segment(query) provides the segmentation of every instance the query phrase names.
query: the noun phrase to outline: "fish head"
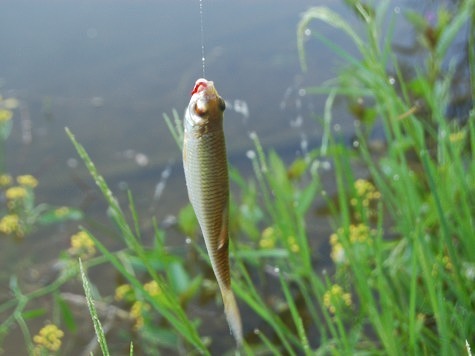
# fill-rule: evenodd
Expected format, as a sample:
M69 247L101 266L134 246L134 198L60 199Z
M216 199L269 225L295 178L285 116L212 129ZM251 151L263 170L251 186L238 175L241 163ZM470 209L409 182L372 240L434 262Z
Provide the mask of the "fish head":
M214 82L201 78L196 81L196 82L191 94L191 99L187 109L187 118L191 126L209 126L220 125L222 120L224 109L225 111L225 102L219 95L214 86Z

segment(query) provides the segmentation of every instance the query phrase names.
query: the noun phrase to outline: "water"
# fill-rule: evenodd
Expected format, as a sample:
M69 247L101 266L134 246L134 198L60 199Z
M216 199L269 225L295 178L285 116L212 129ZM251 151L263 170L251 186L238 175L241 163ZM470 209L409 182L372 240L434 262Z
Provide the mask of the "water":
M186 200L179 152L163 121L162 114L176 108L181 115L189 100L189 94L195 80L202 75L202 47L199 8L197 2L182 2L175 4L117 2L113 8L106 2L71 2L67 4L48 2L16 2L5 5L0 15L0 38L3 49L0 58L0 74L4 90L11 90L25 105L31 119L31 143L24 143L20 115L16 113L14 130L8 142L8 167L12 174L32 173L39 178L38 201L59 205L78 206L103 216L101 199L65 134L64 127L69 127L86 149L113 189L124 197L123 187L133 190L139 209L160 219L176 212ZM229 103L225 121L231 163L244 169L250 165L243 157L252 144L247 132L256 131L266 147L274 147L282 153L293 156L299 149L302 131L308 135L310 149L318 143L319 136L318 127L306 107L297 108L298 90L304 84L300 71L296 48L296 26L300 15L312 2L301 2L298 6L284 1L276 2L264 1L250 8L237 3L205 2L204 24L206 53L206 76L215 82L220 93ZM150 201L163 169L171 164L171 176L158 202ZM290 124L298 117L306 118L296 128ZM330 71L321 65L314 77ZM312 105L319 107L320 103L312 98Z

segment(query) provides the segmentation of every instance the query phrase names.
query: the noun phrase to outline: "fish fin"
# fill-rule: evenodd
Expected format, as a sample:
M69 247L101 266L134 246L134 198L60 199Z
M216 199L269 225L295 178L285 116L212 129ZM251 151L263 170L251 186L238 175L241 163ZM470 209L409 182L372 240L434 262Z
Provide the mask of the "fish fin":
M226 202L225 206L223 209L222 215L221 226L218 243L218 250L222 250L223 248L227 250L228 246L229 239L228 232L228 203Z
M222 292L223 301L227 320L231 333L234 337L236 341L238 348L242 343L243 339L242 330L242 324L239 310L233 291L229 288L224 288Z

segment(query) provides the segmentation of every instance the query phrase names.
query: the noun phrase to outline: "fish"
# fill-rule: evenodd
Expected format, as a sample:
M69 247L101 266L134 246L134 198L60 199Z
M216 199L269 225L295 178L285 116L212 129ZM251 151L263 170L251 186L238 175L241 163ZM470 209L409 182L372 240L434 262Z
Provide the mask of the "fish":
M185 111L184 124L183 161L188 196L200 226L213 270L222 296L225 313L230 330L235 339L238 346L242 344L242 324L239 310L234 293L231 288L231 279L229 259L229 188L228 167L223 122L225 106L225 102L216 90L213 82L200 77L196 82L191 94L189 105Z

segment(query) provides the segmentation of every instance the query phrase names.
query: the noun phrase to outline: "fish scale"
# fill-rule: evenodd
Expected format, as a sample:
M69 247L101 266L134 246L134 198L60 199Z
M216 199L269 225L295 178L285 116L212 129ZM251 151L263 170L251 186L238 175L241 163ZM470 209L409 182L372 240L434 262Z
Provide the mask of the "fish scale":
M185 114L183 156L185 176L189 199L194 210L201 228L212 267L220 289L229 326L239 346L242 341L242 329L239 311L231 286L231 282L228 253L228 238L229 183L223 123L224 102L215 90L213 82L202 79L198 79L192 92L192 97Z

